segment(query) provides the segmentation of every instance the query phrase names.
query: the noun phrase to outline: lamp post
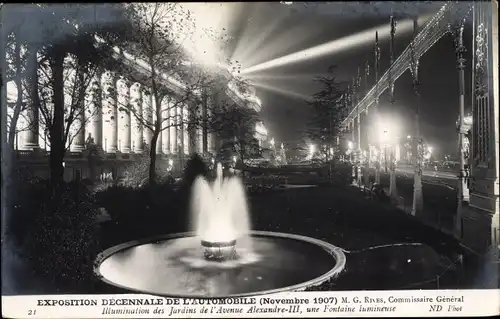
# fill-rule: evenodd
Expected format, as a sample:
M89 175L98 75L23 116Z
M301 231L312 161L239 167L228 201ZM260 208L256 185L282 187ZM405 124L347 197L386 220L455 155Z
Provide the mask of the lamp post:
M386 174L388 173L388 169L387 152L387 140L388 132L386 127L383 131L383 141L384 157L384 162L385 172Z
M395 147L394 142L392 146L391 144L390 155L390 187L389 192L390 196L395 197L393 198L397 197L396 175L396 162Z
M354 146L352 141L348 141L348 148L349 152L350 162L352 166L352 181L354 184L355 180L355 174L356 176L355 170L355 166L353 164L353 156Z
M375 38L375 46L374 50L375 60L374 66L375 80L375 88L376 92L375 103L375 116L377 117L379 109L379 99L378 90L379 72L380 54L380 50L378 40L378 31L376 31ZM380 184L380 172L381 160L380 162L381 154L381 149L379 149L377 155L377 160L375 164L376 165L375 170L375 183Z
M394 63L394 55L395 39L396 27L397 23L394 17L391 12L390 23L391 30L390 32L391 36L390 47L390 66L388 72L389 78L390 100L393 110L395 101L394 96L394 81L392 75L392 67ZM390 188L389 192L391 197L397 197L396 182L396 176L395 147L395 143L392 142L390 152ZM387 164L386 165L386 173L387 171ZM387 157L385 162L387 163Z
M418 23L417 17L414 17L413 24L414 37L410 45L411 51L411 71L413 83L413 87L416 99L415 120L415 134L413 146L414 150L413 154L414 160L414 175L413 196L412 215L416 215L422 211L423 207L422 172L421 147L421 143L419 117L419 105L420 101L418 67L419 69L419 62L415 50L415 39L417 31Z
M411 139L412 139L411 135L407 135L407 140L405 144L406 152L406 160L409 165L411 162L411 146L412 144Z
M466 50L463 39L463 34L465 21L465 17L458 26L456 30L451 30L452 26L448 25L454 38L455 49L459 83L459 119L457 124L458 128L459 153L460 163L460 171L458 177L458 195L457 193L458 200L457 211L455 221L455 233L456 237L461 238L462 236L462 212L464 203L468 202L468 197L466 201L463 194L467 193L468 196L468 189L466 181L465 162L465 158L463 148L465 136L468 132L468 128L465 124L464 118L465 114L464 108L465 100L465 79L464 72L466 60L464 55L465 55Z

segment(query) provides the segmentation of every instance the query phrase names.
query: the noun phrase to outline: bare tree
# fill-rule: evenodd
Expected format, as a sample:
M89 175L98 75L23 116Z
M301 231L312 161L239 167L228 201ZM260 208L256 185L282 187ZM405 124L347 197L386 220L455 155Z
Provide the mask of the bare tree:
M218 83L218 77L211 72L189 61L191 57L186 51L186 43L191 41L196 28L196 21L190 12L177 3L133 3L128 6L129 21L132 25L128 44L127 48L136 59L144 61L144 71L147 75L147 84L150 88L146 93L148 98L152 99L151 111L138 109L129 104L119 106L123 111L130 112L142 127L152 133L149 148L150 161L149 166L149 184L156 183L156 146L161 132L172 127L182 127L190 132L203 123L201 109L205 98L204 91ZM210 32L206 32L207 37L211 36ZM184 105L188 105L186 114Z
M7 142L10 148L14 150L14 145L16 137L19 133L30 128L30 124L26 116L25 111L27 105L25 99L26 97L22 89L25 72L27 68L26 64L28 53L22 35L22 24L25 19L25 14L18 14L18 19L10 25L7 19L7 25L3 25L4 28L8 28L10 33L6 34L4 38L5 52L5 74L6 86L12 80L17 91L15 101L9 100L9 94L7 101L7 106L10 110L7 112L8 134ZM20 117L24 120L22 125L20 125Z
M111 44L104 46L96 46L94 35L108 36L113 33L119 34L117 25L100 27L93 18L98 10L120 12L120 6L111 7L107 6L96 7L76 5L37 4L24 7L24 13L30 17L30 23L26 26L23 35L29 50L26 74L27 81L25 88L28 93L28 103L39 111L41 124L46 131L47 137L50 142L50 163L51 181L53 188L57 190L63 179L63 170L62 163L67 149L91 115L91 111L85 102L85 97L92 79L100 66L112 63Z

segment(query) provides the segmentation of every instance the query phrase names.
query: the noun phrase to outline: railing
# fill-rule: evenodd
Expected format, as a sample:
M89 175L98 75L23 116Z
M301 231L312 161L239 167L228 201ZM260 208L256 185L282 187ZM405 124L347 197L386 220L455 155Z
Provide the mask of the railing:
M392 78L392 81L396 81L411 65L411 46L409 45L383 75L380 79L356 106L354 107L343 121L341 125L345 128L349 122L353 120L362 112L366 110L385 90L389 88L389 79ZM424 54L442 37L449 32L448 20L444 18L449 16L456 5L454 2L448 2L439 10L437 14L432 17L415 37L414 46L415 57L417 60Z
M463 279L463 255L458 255L453 261L447 258L449 262L448 266L440 273L438 273L435 277L421 282L417 282L400 287L398 289L417 289L415 288L439 289L443 288L450 289L450 286L454 286L458 287ZM445 276L449 276L447 281Z

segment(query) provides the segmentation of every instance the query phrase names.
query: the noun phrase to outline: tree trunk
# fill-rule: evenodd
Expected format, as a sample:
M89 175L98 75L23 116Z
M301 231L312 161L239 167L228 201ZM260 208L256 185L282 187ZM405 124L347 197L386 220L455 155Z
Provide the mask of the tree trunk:
M150 58L149 60L151 68L151 81L152 79L151 93L153 97L155 103L154 107L155 107L154 111L156 115L156 120L154 124L154 128L151 140L151 146L149 151L150 155L149 176L149 182L152 191L152 186L156 184L156 147L159 136L161 132L161 103L159 103L158 94L155 78L156 72L152 59Z
M17 89L17 99L16 104L14 108L14 112L10 123L9 132L8 142L10 146L14 149L14 145L16 134L17 123L21 112L23 100L22 102L22 92L23 92L22 88L21 73L22 69L20 48L21 46L16 35L15 40L15 50L14 54L15 74L16 72L15 78L15 82Z
M160 131L158 126L156 122L155 127L151 140L151 146L149 152L150 159L149 170L149 182L150 186L152 186L157 183L156 182L156 146L160 132Z
M38 89L38 68L37 51L34 47L30 55L30 65L28 65L29 70L30 74L31 72L29 82L30 80L30 92L29 92L31 99L32 107L36 115L35 116L37 119L41 107L41 103L39 94ZM38 122L38 119L36 121Z
M54 109L53 118L50 128L50 142L51 146L50 157L50 172L51 185L53 193L56 194L63 182L64 170L63 165L63 161L65 153L64 124L64 92L63 71L64 51L60 48L56 48L51 52L52 56L50 60L52 72L53 98L53 105Z

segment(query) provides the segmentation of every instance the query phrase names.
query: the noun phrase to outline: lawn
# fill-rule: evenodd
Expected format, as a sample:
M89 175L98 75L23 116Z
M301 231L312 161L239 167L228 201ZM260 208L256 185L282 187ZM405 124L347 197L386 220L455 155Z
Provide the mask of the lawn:
M247 194L253 229L298 234L320 239L342 248L347 252L347 267L337 278L312 289L329 290L374 289L395 289L412 288L417 289L456 288L458 284L464 285L460 275L461 267L455 262L461 250L457 242L448 236L421 224L414 218L388 205L368 199L357 189L337 183L337 185L325 185L317 187L284 189L272 188L260 192L253 190ZM101 224L94 238L99 244L100 250L130 240L162 234L186 231L188 222L189 185L182 185L176 190L166 184L152 191L118 187L94 195L92 207L104 207L113 219ZM70 285L42 277L30 270L41 260L27 255L23 247L5 251L6 245L2 245L2 260L8 257L13 280L1 288L7 293L112 293L116 290L96 280L86 267L76 280ZM69 219L68 224L75 228L57 236L51 234L50 239L62 240L61 247L68 242L65 238L79 239L80 228ZM82 256L91 263L94 252ZM59 234L60 230L52 229L47 232ZM76 251L81 254L84 246L80 245ZM71 245L66 245L65 251L72 251ZM59 265L64 271L65 264ZM56 254L56 258L65 258Z

